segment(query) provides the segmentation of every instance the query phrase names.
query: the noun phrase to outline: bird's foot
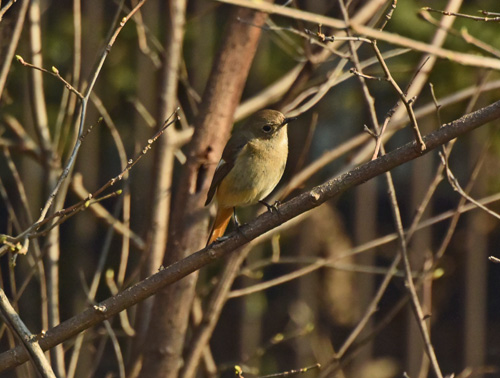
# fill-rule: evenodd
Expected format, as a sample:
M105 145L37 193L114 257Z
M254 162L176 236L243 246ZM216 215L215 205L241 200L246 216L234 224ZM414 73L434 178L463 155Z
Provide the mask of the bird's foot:
M241 227L244 225L240 223L237 217L236 211L234 207L233 209L233 218L235 226L236 231L245 237L245 239L249 240L246 235L242 232Z
M227 240L231 237L231 233L230 235L225 235L217 238L212 244L218 244ZM250 241L250 240L245 234L242 230L242 225L237 224L235 230L235 231L239 233L248 241Z
M234 207L233 209L233 217L234 223L236 228L239 229L240 225L240 223L237 217L236 211Z
M275 201L275 203L271 205L262 200L260 200L259 203L260 203L265 206L266 206L267 210L272 213L272 212L276 212L279 216L279 211L278 206L282 203L279 201Z
M222 242L230 238L228 237L230 236L225 235L227 236L222 236L217 238L213 243L213 244L217 244Z

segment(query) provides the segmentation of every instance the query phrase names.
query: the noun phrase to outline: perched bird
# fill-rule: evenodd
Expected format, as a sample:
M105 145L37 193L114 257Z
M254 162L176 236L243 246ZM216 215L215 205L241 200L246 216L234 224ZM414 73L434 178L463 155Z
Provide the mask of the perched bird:
M207 244L207 246L223 235L234 211L235 207L251 205L261 201L270 194L280 180L285 169L288 153L287 124L296 118L287 118L279 111L266 109L257 112L240 128L236 129L224 148L223 154L214 174L205 205L209 204L215 195L217 202L217 214Z

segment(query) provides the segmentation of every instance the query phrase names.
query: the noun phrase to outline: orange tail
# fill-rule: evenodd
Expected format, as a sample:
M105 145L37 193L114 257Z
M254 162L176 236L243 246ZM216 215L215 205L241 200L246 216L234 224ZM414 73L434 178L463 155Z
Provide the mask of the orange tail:
M233 213L233 208L217 208L217 214L215 218L214 222L207 244L207 246L214 242L218 238L224 235L224 233L227 227Z

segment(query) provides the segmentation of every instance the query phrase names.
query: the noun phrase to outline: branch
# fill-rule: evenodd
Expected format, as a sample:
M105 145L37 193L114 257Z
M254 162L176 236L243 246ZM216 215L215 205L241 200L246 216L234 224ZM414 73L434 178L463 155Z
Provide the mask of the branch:
M9 324L22 343L25 353L29 353L30 358L41 376L45 378L55 378L55 375L49 363L45 357L42 350L35 337L31 333L22 320L13 308L3 290L0 287L0 311L5 322Z
M458 52L431 45L427 43L415 40L395 34L382 31L365 26L353 21L350 25L353 31L360 35L364 35L370 39L374 39L409 48L434 55L440 58L450 60L468 66L482 67L500 70L500 60L493 58ZM343 29L347 26L344 21L296 9L289 8L262 2L258 2L247 0L216 0L222 3L230 4L257 10L271 14L275 14L308 22L338 29Z
M48 231L66 220L70 216L74 215L77 211L81 211L94 203L91 200L95 199L108 188L114 185L117 181L121 181L136 164L151 150L152 146L158 139L166 131L169 126L176 122L180 118L177 114L178 108L165 122L160 129L152 138L148 139L147 144L135 158L127 160L127 164L118 175L110 179L102 186L93 193L88 193L83 200L67 208L55 212L50 216L41 221L35 223L16 237L0 234L0 243L9 243L0 247L0 257L10 249L12 250L11 245L20 241L24 241L41 236ZM48 228L39 232L40 228L58 217L57 222L48 226ZM99 197L100 200L110 197L109 195ZM120 192L116 192L110 196L122 194ZM82 141L85 134L78 139Z
M9 47L3 56L2 55L3 64L0 70L0 100L4 90L8 75L10 71L12 60L15 54L16 49L23 29L24 22L30 1L28 0L23 0L20 7L15 26L11 34L6 39L6 40L10 39ZM3 14L0 10L0 23L2 20ZM7 10L7 4L2 10ZM5 35L2 37L6 37Z
M423 7L422 10L432 12L439 13L445 16L453 16L470 19L475 21L492 22L500 22L500 18L499 16L493 17L482 17L465 14L454 12L445 11L431 8L432 7Z
M28 234L33 230L39 227L39 225L46 217L49 210L52 205L57 194L63 183L69 174L75 162L82 142L82 138L87 111L88 101L101 70L108 55L118 35L126 23L142 6L146 0L141 0L132 10L127 16L123 17L120 23L111 37L106 47L101 55L100 59L89 80L89 84L81 101L81 107L78 132L76 142L71 152L67 162L56 184L42 208L41 213L36 223L35 223L22 233L23 235ZM50 72L39 67L27 64L23 60L18 58L21 64L26 65L43 72ZM57 69L53 69L52 74L56 76L66 84L64 85L71 87L69 83L66 82L61 78Z
M111 317L156 293L162 288L196 271L210 263L227 255L262 234L303 213L316 207L346 191L398 166L422 156L415 142L411 142L377 159L363 164L352 170L322 184L288 201L279 207L279 213L266 212L250 223L241 227L239 231L231 233L225 241L216 243L172 264L115 296L109 298L75 316L46 332L45 337L39 342L42 349L47 350L75 335ZM458 137L500 117L500 100L490 105L460 118L427 135L423 139L427 147L426 153ZM29 358L22 347L17 347L0 355L0 372L25 362Z

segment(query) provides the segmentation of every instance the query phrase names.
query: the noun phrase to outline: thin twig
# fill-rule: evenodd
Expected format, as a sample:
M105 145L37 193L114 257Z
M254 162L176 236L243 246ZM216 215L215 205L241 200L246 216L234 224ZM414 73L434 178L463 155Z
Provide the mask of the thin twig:
M7 11L17 0L9 0L4 6L0 8L0 23L3 19L3 17L4 15ZM1 2L0 5L1 7Z
M24 23L30 2L30 0L22 0L15 25L14 29L10 36L10 42L7 50L2 57L3 63L2 67L0 71L0 99L2 99L2 95L4 91L7 78L8 74L9 74L13 58L14 57L23 28ZM0 17L0 23L1 21L1 15Z
M430 337L424 314L421 307L412 276L410 264L407 251L407 242L404 234L399 207L397 202L395 190L392 179L389 179L389 192L391 199L391 207L395 220L397 230L399 237L399 243L400 253L402 257L403 263L406 273L406 286L410 294L412 306L415 312L415 317L421 333L422 335L427 354L430 360L435 375L439 378L443 377Z
M93 212L97 219L104 221L108 225L113 227L116 233L130 238L135 247L142 251L145 249L146 244L143 239L126 225L118 219L114 218L105 207L96 202L89 207L92 212ZM83 185L83 178L78 172L73 178L71 184L74 192L82 201L86 201L88 198L89 191L87 191Z
M431 273L435 277L435 273L434 273L449 243L454 232L459 219L465 207L473 204L465 205L466 200L462 197L455 209L446 213L452 218L440 247L434 255L434 260L432 266L428 267L417 279L415 282L415 287L420 287ZM326 370L330 375L334 373L353 359L356 354L361 350L361 348L388 325L405 305L410 298L410 294L408 293L402 298L398 302L380 322L375 327L370 333L356 343L351 350L350 354L344 358L342 360L334 369ZM470 190L476 177L475 176L479 170L479 166L476 167L467 186L467 190ZM330 364L337 362L337 360L332 360ZM409 235L407 235L407 241L409 241ZM449 143L447 148L450 148Z
M120 323L122 328L126 335L131 337L137 335L134 329L131 325L126 311L122 311L119 315ZM117 295L120 291L114 279L114 272L111 268L105 271L105 278L107 286L110 291L112 295Z
M389 6L389 10L385 15L385 19L383 23L380 27L379 30L381 31L385 28L388 23L392 18L392 16L397 6L397 0L393 0L390 7Z
M446 169L446 173L447 175L448 181L453 189L470 202L486 212L490 215L500 220L500 214L491 210L476 200L466 193L461 186L449 167L448 158L441 154L440 154L442 162ZM484 159L484 154L487 147L483 151L483 155L480 159Z
M109 129L118 153L122 170L127 166L127 156L124 144L116 126L101 100L96 94L92 94L91 99L94 104L105 120L105 123ZM130 240L129 233L124 233L122 239L122 244L120 262L117 279L118 285L122 286L125 279L125 274L127 267L130 245ZM131 197L129 180L127 180L128 175L124 175L123 196L121 197L123 202L122 209L123 224L128 230L130 227Z
M413 142L405 145L394 151L389 152L383 157L364 164L351 171L344 174L335 179L318 186L282 204L279 217L272 213L265 213L246 225L242 226L240 231L231 233L227 239L196 252L123 291L117 295L100 302L98 306L92 307L65 321L53 329L47 331L45 337L40 341L42 349L47 349L110 317L152 295L167 285L171 284L206 265L229 254L237 248L244 245L258 236L297 216L302 213L317 207L347 190L383 173L420 156ZM425 136L424 140L429 150L435 149L451 140L488 122L500 118L500 101L465 116ZM26 361L27 357L22 348L14 348L0 355L0 370L4 370Z
M59 71L56 67L52 66L52 68L50 71L46 69L27 62L19 55L16 55L16 58L19 63L24 66L27 67L40 71L44 73L49 74L59 79L65 86L68 90L76 95L80 100L84 100L84 96L75 88L67 81L60 75Z
M0 311L4 319L11 327L14 332L22 343L29 355L36 369L41 376L45 378L56 378L56 377L39 344L36 337L31 333L10 303L2 288L0 288Z
M372 45L376 55L386 76L386 77L398 94L401 100L405 106L410 119L414 134L414 135L421 152L425 151L426 147L421 135L415 115L413 109L413 103L414 101L407 99L406 95L401 89L392 76L377 46L376 41L373 41Z
M447 32L458 37L460 37L467 43L487 52L492 55L498 58L500 57L500 50L471 35L468 31L466 27L462 27L459 31L452 28L448 28ZM417 15L427 22L436 27L441 28L441 25L439 21L432 17L430 13L427 10L423 9Z
M484 17L474 16L466 14L453 12L446 11L430 8L432 7L423 7L422 9L426 11L432 12L439 13L446 16L454 16L469 19L476 21L489 22L500 22L500 18L499 16L493 17Z
M101 56L96 68L90 78L89 83L84 96L81 99L81 108L80 119L76 142L64 169L63 170L54 188L50 194L44 206L36 223L32 225L29 229L25 230L20 236L28 235L34 230L39 228L41 222L46 218L48 211L52 205L55 198L62 184L69 174L75 162L81 143L81 139L80 138L83 133L85 120L86 118L88 101L106 58L114 43L118 35L126 23L140 8L144 4L146 0L141 0L132 10L127 16L123 17L119 25L114 32ZM57 68L52 74L58 75ZM39 70L43 70L41 67L35 67ZM44 72L49 72L45 70Z
M413 283L413 279L406 250L407 243L404 232L391 173L387 172L385 176L388 184L392 210L400 243L400 253L405 265L406 279L414 307L418 316L417 321L420 326L429 357L430 358L435 372L438 378L442 376L430 339L423 317L419 301ZM387 78L398 93L402 101L405 105L414 129L416 140L422 152L426 149L425 144L422 139L413 110L405 94L399 87L393 78L378 49L376 41L372 41L372 45ZM374 130L378 135L380 132L380 128L377 121L373 98L369 92L363 77L358 76L362 86L364 97L368 105ZM366 323L371 315L370 311L374 310L390 280L399 262L399 258L395 258L388 273L384 282L385 288L382 284L374 301L372 302L368 312L364 319ZM340 5L346 24L350 25L348 13L343 1L344 0L340 0ZM356 68L360 67L356 52L352 49L353 59ZM358 333L354 332L349 336L348 341L354 340ZM383 143L380 146L380 153L385 154ZM362 329L360 326L358 332ZM347 343L343 345L351 345Z
M148 140L147 144L138 155L133 159L129 159L125 168L116 176L112 178L105 184L98 189L93 193L87 195L85 199L69 207L54 213L42 221L36 223L15 237L3 235L2 241L12 243L16 243L23 240L40 236L38 231L40 228L54 219L70 215L88 206L93 203L92 199L97 199L108 198L107 196L99 197L105 190L112 186L118 181L122 180L126 173L136 165L141 158L151 150L153 143L164 133L167 128L178 120L178 116L176 116L177 109L165 122L161 129L151 138ZM0 256L6 252L8 248L4 247L0 247ZM118 191L110 195L122 194ZM174 116L175 114L175 119L171 120ZM45 232L47 230L39 232Z
M190 378L195 376L196 370L203 351L208 344L226 301L231 297L228 294L241 265L250 251L250 248L245 248L230 256L227 261L216 287L210 296L208 303L204 311L203 318L200 324L194 332L185 360L185 365L180 376L182 378Z
M371 42L368 38L353 36L326 36L321 30L321 24L319 24L318 27L318 31L314 32L308 29L304 29L304 31L307 35L311 35L317 37L320 41L325 42L349 41L351 42L356 41L360 42L371 43Z
M283 377L287 377L291 375L300 374L308 372L314 369L320 368L322 366L318 363L302 368L298 369L294 369L283 372L277 373L261 376L258 378L272 378Z
M493 58L473 55L445 49L434 44L430 44L414 40L400 35L374 29L357 22L353 22L351 26L358 35L364 35L368 38L386 42L411 49L417 51L428 53L440 58L454 61L460 64L494 69L500 71L500 61ZM259 10L263 12L280 15L338 29L344 29L346 26L343 21L309 12L304 11L297 9L288 8L264 2L258 2L247 0L217 0L218 2L242 6L247 8Z

